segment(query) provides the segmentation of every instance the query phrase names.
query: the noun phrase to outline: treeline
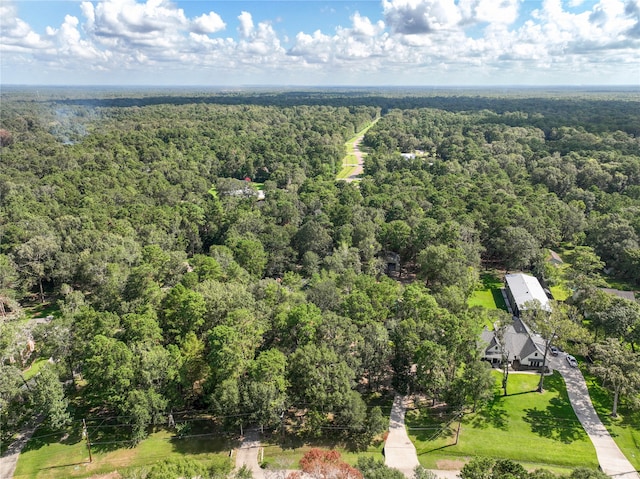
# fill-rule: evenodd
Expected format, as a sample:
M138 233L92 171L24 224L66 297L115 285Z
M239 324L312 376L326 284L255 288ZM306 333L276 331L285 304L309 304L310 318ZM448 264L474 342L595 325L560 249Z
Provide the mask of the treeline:
M491 311L467 307L484 261L511 269L532 270L552 281L544 250L566 242L585 247L595 259L581 270L591 279L602 269L598 255L619 274L638 282L639 180L639 140L616 123L633 110L624 101L610 124L571 126L558 121L548 133L528 121L552 121L532 111L533 101L509 102L510 113L486 110L495 100L445 98L452 110L427 108L393 109L356 97L350 106L256 104L252 97L239 105L217 104L218 97L196 103L101 107L91 110L67 103L16 102L3 107L0 194L1 389L3 434L11 434L35 404L60 428L70 419L69 397L77 409L133 417L132 440L143 438L149 424L166 420L168 410L208 410L225 428L248 422L274 428L293 423L301 435L339 437L363 447L387 425L382 411L365 403L370 393L421 392L456 409L493 395L493 382L476 346L481 325L496 319ZM30 328L40 355L58 362L36 378L33 388L22 388L20 360L28 334L22 322L9 321L31 297L57 301L61 312L51 323ZM369 151L364 179L358 184L335 182L346 141L385 110L390 110L364 138ZM580 100L565 114L575 121L610 107ZM562 110L563 103L538 99L539 111ZM384 274L398 260L400 282ZM416 150L426 152L409 161L399 154ZM385 98L386 103L404 105L409 99ZM632 341L629 331L640 331L635 322L622 335ZM59 378L72 384L65 393Z

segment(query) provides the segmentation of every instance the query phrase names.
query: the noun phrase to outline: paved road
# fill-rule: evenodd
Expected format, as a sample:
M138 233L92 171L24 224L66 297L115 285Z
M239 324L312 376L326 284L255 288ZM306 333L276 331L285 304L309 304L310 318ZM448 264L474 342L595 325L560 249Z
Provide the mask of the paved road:
M622 453L599 418L592 404L584 378L579 369L570 367L566 361L566 354L551 358L551 366L560 372L564 379L571 404L583 427L593 443L601 469L607 474L618 479L640 479L640 475L634 469L632 465Z
M259 432L255 429L246 431L240 447L236 451L236 459L235 464L238 469L245 465L251 470L254 479L262 479L265 477L263 469L259 467L258 456L260 445Z

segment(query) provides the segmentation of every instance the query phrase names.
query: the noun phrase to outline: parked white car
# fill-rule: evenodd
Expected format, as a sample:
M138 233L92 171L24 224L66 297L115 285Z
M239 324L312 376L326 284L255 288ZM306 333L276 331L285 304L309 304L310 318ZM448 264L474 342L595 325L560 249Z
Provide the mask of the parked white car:
M567 355L566 358L567 361L571 367L576 368L578 365L577 360L571 355Z

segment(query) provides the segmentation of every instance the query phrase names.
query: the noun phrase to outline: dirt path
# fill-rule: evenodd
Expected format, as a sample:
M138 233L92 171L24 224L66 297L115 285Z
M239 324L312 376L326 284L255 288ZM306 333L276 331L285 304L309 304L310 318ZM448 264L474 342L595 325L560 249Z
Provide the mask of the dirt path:
M366 133L381 117L378 117L365 128L359 132L357 138L346 143L348 150L346 159L352 160L347 163L343 163L342 167L337 178L344 181L351 182L359 180L363 172L364 156L367 154L360 150L360 145L363 140ZM353 155L355 158L355 164L351 156ZM349 176L344 177L345 173L349 173ZM342 162L346 161L344 158Z
M359 180L363 172L364 157L364 153L360 150L359 145L364 140L364 135L361 135L354 143L353 154L356 156L357 163L350 176L345 179L345 181L350 182L354 181Z
M583 375L579 369L570 367L566 361L566 355L562 355L552 358L551 364L554 369L558 370L565 380L566 387L570 401L575 413L592 442L596 450L597 458L601 468L605 473L617 479L640 479L640 476L618 447L601 421L596 412L591 401Z

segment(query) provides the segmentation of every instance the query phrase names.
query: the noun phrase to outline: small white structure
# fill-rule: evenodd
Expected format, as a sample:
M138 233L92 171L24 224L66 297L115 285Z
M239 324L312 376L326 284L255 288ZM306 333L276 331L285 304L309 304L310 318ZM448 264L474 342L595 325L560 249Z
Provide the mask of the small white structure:
M537 279L533 276L521 273L505 275L506 293L514 315L519 316L522 311L530 309L532 304L538 303L541 309L550 312L551 308L549 300L545 292Z

